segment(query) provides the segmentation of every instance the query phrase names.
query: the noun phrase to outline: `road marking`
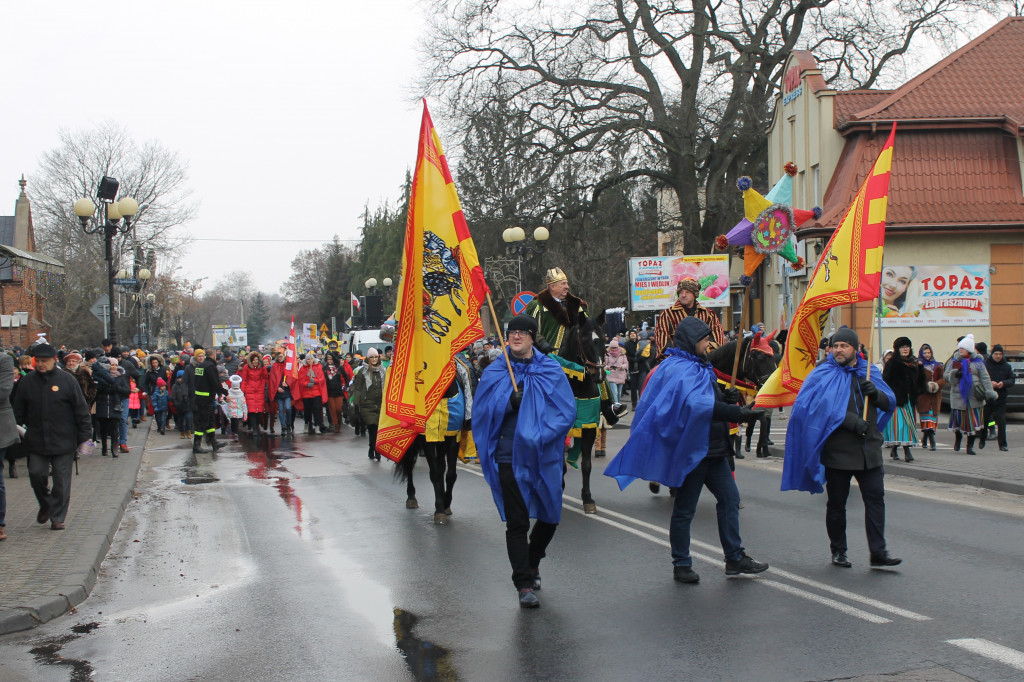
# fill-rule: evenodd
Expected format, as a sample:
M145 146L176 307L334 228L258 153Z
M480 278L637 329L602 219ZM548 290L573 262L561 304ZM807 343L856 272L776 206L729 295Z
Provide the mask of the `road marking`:
M948 643L1002 664L1024 671L1024 653L1017 650L982 639L955 639L947 640Z
M806 585L822 591L870 606L879 610L912 620L925 621L932 618L881 601L823 583L780 569L772 567L771 572L776 576ZM650 529L663 534L669 534L667 529L602 507L600 513L619 518ZM691 545L696 545L706 550L715 551L718 547L691 538ZM563 498L579 504L583 502L564 494Z
M851 592L822 583L776 568L770 568L769 572L778 577L798 582L877 609L913 620L930 620L929 617ZM602 507L597 515L586 515L582 509L563 503L564 509L624 531L669 549L670 543L662 538L605 517L611 516L664 535L669 534L666 528ZM893 622L887 618L802 589L759 576L758 582L779 590L817 603L869 622L879 624ZM724 560L691 550L691 558L715 565L722 565ZM716 546L691 538L691 545L710 551L719 551ZM563 500L582 505L581 499L563 494ZM462 466L463 470L481 477L483 473Z

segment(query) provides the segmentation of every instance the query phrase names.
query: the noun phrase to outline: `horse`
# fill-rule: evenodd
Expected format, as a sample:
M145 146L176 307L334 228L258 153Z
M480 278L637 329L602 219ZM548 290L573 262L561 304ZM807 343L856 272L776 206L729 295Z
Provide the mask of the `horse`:
M567 460L563 465L563 490L565 486L564 478L568 464L575 466L577 451L582 479L581 497L585 513L594 514L598 510L591 493L590 484L593 450L602 413L608 425L615 425L620 415L614 414L607 387L603 386L605 379L604 361L605 346L601 332L605 320L603 310L597 317L584 319L582 323L571 326L566 330L561 347L554 351L565 363L571 389L576 400L577 418L571 434L574 441ZM595 424L591 428L580 426L588 423Z
M777 367L777 353L780 347L774 340L775 332L766 336L759 332L753 336L744 338L740 347L740 361L735 379L759 389L765 384ZM737 340L732 340L711 352L708 357L712 366L727 380L731 377L736 355ZM757 445L757 458L769 457L768 445L770 429L770 415L766 414L761 420L761 429ZM750 422L747 429L748 452L754 423ZM736 450L739 454L741 439L737 433Z

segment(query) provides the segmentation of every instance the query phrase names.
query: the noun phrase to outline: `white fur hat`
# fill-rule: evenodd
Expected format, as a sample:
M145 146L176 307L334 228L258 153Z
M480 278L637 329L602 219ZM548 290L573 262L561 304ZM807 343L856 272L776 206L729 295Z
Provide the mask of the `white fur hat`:
M961 349L967 350L972 353L976 352L975 351L975 342L973 334L968 334L959 342L958 347Z
M236 374L231 376L230 376L229 380L233 388L238 388L243 380L241 376Z

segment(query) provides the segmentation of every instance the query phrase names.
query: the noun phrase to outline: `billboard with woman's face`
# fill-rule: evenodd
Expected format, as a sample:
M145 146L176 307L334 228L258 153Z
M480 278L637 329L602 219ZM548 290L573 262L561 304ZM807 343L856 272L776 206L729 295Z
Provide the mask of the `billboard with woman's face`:
M931 265L915 266L892 264L884 264L882 270L881 289L875 310L883 327L954 326L983 326L990 324L990 286L988 265Z

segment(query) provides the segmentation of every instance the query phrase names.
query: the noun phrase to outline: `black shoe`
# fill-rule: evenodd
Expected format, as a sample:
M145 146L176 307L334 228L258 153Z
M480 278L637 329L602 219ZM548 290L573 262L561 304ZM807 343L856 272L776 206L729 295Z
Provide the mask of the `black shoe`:
M519 591L519 604L521 608L536 608L540 606L539 600L534 593L532 588L521 588Z
M648 486L650 490L653 494L658 494L660 490L660 484L656 482L649 482Z
M994 439L997 437L997 433L995 428L991 426L988 430L987 437L989 439Z
M967 440L967 444L966 453L969 455L977 455L973 447L975 440L975 436L971 435L973 436L968 436Z
M892 459L898 461L899 459L898 451L898 447L897 446L893 446L890 454Z
M1006 452L1008 451L1008 447L1006 446L1000 446L999 449L1002 452Z
M739 452L736 452L735 454L735 458L738 459L745 459L745 455Z
M985 448L987 439L984 433L978 437L978 443L979 449L983 449Z
M847 568L852 566L845 551L834 551L832 555L831 563L835 566Z
M888 552L883 553L885 554L871 556L870 565L872 568L887 567L893 567L902 564L902 559L890 556Z
M742 574L754 574L762 572L769 568L768 563L759 563L744 553L740 559L736 560L726 560L725 574L731 576Z
M699 575L689 566L675 566L673 569L673 577L676 582L693 584L699 582Z
M954 441L954 451L959 452L961 448L962 436L962 432L956 430Z
M915 461L915 459L910 452L909 447L903 447L904 454L904 458L905 462L911 462Z
M535 591L540 590L542 584L541 577L539 573L539 569L534 569L534 575L533 579L532 588Z
M379 462L381 460L381 456L379 453L375 453L375 460Z
M765 440L765 444L770 446L776 444L770 438L766 438Z
M217 441L214 437L210 439L210 444L212 448L213 452L215 452L220 449L226 446L226 443Z
M594 456L597 458L605 457L606 455L606 450L595 450Z
M750 452L751 450L751 446L750 439L747 439L744 447L744 451L746 452Z

